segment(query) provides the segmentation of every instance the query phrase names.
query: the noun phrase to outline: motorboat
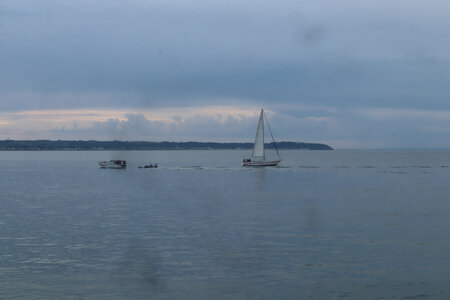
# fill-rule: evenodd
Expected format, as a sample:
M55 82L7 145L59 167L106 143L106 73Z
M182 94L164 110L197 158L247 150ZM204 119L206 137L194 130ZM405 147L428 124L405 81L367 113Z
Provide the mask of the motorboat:
M147 164L143 166L139 166L138 168L158 168L158 164L156 163L154 164Z
M109 161L104 161L98 162L100 168L119 169L125 169L127 166L127 162L124 160L111 160Z

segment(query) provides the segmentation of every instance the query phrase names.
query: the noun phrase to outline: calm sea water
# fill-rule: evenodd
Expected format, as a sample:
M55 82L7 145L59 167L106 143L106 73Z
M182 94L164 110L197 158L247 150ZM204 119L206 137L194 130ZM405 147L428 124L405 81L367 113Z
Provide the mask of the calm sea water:
M282 165L275 168L241 168L240 163L249 151L169 151L81 152L0 152L0 299L417 299L450 299L450 151L282 151ZM127 170L100 170L95 162L113 158L129 160ZM138 165L158 161L159 169L138 169Z

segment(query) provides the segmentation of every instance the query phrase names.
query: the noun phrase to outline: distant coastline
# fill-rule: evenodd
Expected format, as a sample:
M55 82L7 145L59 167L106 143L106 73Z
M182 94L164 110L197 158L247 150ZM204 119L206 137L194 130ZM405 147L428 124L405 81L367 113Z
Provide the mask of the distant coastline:
M164 141L160 142L138 141L101 141L91 140L87 141L81 140L0 140L0 151L45 151L51 150L62 151L85 150L222 150L245 149L253 149L253 143L230 143L208 142L172 142ZM325 144L282 141L277 144L278 149L290 149L295 150L299 149L308 150L333 150L333 148ZM266 144L266 149L274 149L273 143Z

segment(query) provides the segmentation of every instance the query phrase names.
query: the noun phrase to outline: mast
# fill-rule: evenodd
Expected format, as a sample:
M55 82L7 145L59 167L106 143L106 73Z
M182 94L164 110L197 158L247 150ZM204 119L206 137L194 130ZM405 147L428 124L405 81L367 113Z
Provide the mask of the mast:
M255 138L254 147L252 155L252 159L257 160L264 161L265 157L264 150L264 130L263 109L261 109L258 125Z

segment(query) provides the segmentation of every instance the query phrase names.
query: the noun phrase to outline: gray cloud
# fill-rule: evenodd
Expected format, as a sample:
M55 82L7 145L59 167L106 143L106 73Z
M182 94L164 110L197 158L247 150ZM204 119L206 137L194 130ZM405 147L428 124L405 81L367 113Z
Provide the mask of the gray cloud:
M389 148L416 147L431 148L450 147L450 111L433 111L386 109L353 109L345 110L329 108L306 108L299 112L275 113L269 113L273 133L278 141L283 140L289 140L309 142L322 142L327 143L336 148ZM191 140L224 141L240 141L251 142L254 137L257 116L239 118L231 116L222 119L203 115L197 115L183 119L174 117L172 121L152 121L140 114L127 114L125 120L111 119L101 122L96 122L91 126L80 128L76 126L72 128L60 128L48 131L53 138L64 137L68 139L91 139L101 136L108 140L114 139L131 140L151 140L155 141L168 140L186 141ZM446 136L445 140L438 139L439 136Z
M258 115L250 113L255 109L240 111L233 108L208 107L183 109L122 113L118 111L87 110L35 111L13 112L0 114L0 135L5 138L34 139L46 138L51 139L151 140L155 141L168 140L186 141L191 140L216 141L244 141L249 142L253 140ZM270 121L273 133L277 140L289 140L309 142L325 142L336 148L383 148L426 147L431 148L450 147L450 110L395 109L391 108L345 108L318 106L283 105L274 111L266 110Z
M93 139L99 136L105 137L105 139L142 140L152 140L156 141L167 140L177 140L181 141L192 140L208 140L225 141L230 138L234 140L248 140L254 133L256 127L257 117L239 118L229 116L223 119L202 115L197 115L183 119L175 115L172 122L148 120L143 114L125 114L125 120L111 119L101 122L96 122L91 126L83 128L76 126L69 128L63 127L54 129L49 132L54 136L63 136L74 139Z

